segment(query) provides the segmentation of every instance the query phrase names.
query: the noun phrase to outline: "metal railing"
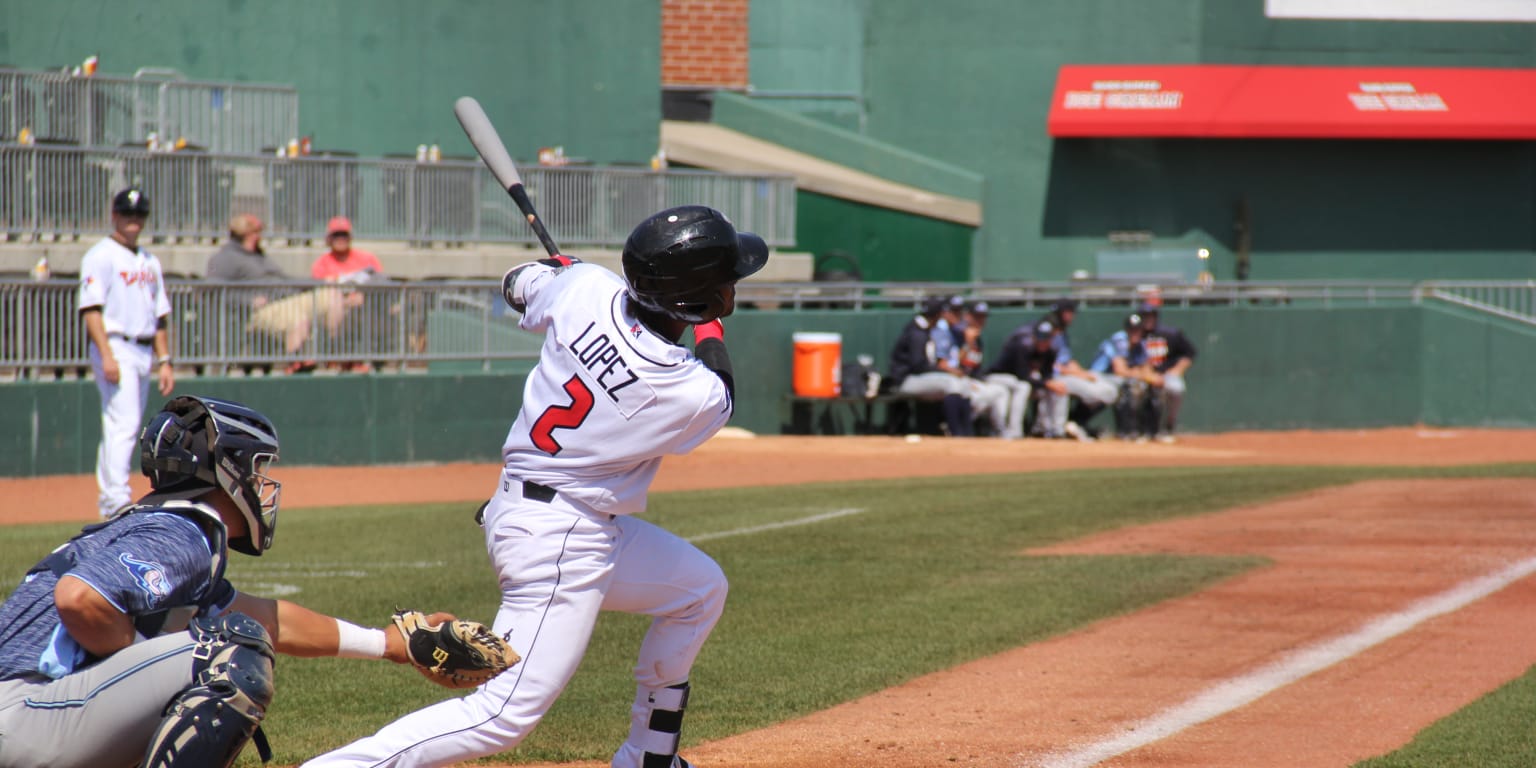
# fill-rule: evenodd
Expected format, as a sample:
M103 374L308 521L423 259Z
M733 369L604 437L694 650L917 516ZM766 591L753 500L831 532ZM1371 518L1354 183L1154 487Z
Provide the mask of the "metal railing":
M279 147L298 135L298 97L296 87L284 85L187 80L173 69L143 69L131 77L100 75L83 77L64 72L34 71L0 68L0 141L16 143L23 132L42 145L70 145L85 148L133 146L147 147L151 133L169 146L179 140L211 152L256 153Z
M330 217L348 215L359 238L431 243L518 243L536 245L537 240L500 185L478 162L449 160L436 163L313 155L296 158L182 151L159 152L0 144L0 230L13 239L97 236L108 229L110 191L132 184L142 185L151 199L152 215L146 230L152 237L221 240L232 213L254 213L265 219L267 238L319 239ZM792 176L724 174L705 171L611 167L530 167L523 170L525 185L557 244L620 246L634 225L659 209L685 203L710 205L726 213L740 228L759 233L775 248L794 245L795 189Z
M495 280L379 282L358 285L306 282L234 283L170 280L172 353L178 364L216 375L256 365L278 371L299 360L326 363L364 362L399 367L438 361L471 361L487 367L494 360L535 360L543 337L521 331ZM1530 311L1536 304L1536 282L1353 283L1320 281L1193 286L1120 283L744 283L738 286L738 302L744 311L912 309L929 296L959 295L1005 306L1042 307L1068 296L1090 307L1132 306L1156 286L1166 306L1182 307L1243 305L1334 307L1407 305L1438 299L1534 324ZM6 379L48 377L65 368L80 376L89 366L89 347L76 310L77 283L65 280L0 279L0 376Z
M1062 298L1075 299L1085 306L1131 306L1141 301L1155 289L1165 306L1277 305L1334 306L1419 302L1426 284L1407 282L1359 282L1339 281L1259 282L1163 285L1141 281L1094 280L1065 282L999 281L960 283L929 283L823 282L738 285L738 302L770 308L793 309L839 308L856 309L915 308L930 296L960 296L972 300L983 300L995 306L1045 307Z
M447 360L488 361L535 358L543 338L517 329L517 316L506 307L497 281L352 284L307 282L233 283L166 281L173 310L169 324L172 355L178 366L196 367L211 375L251 367L279 370L295 362L405 364ZM0 370L12 377L36 378L42 369L89 367L89 344L76 307L77 285L72 281L0 280Z
M1423 285L1424 296L1531 325L1536 325L1536 281L1511 282L1481 281L1437 281Z

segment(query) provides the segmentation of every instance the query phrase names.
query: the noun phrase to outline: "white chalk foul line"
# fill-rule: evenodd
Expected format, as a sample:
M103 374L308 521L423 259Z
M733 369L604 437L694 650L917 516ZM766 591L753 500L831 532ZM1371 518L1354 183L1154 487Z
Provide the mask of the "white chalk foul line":
M1131 724L1123 735L1110 738L1037 762L1019 762L1041 768L1086 768L1175 734L1188 728L1232 711L1306 676L1351 657L1411 629L1428 620L1457 610L1536 572L1536 556L1518 562L1492 574L1465 582L1446 591L1414 603L1404 610L1378 618L1355 632L1305 648L1249 674L1228 680L1202 692L1184 703L1150 718Z
M685 539L695 543L699 542L798 526L810 524L861 513L866 511L862 508L844 508L830 512L792 520L724 531L701 534Z

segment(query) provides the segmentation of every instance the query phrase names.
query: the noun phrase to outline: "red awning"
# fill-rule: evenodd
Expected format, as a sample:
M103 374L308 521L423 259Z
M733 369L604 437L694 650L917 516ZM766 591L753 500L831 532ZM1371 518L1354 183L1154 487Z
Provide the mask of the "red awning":
M1391 138L1426 139L1536 139L1536 70L1514 69L1188 65L1066 65L1060 69L1047 126L1049 135L1056 137Z

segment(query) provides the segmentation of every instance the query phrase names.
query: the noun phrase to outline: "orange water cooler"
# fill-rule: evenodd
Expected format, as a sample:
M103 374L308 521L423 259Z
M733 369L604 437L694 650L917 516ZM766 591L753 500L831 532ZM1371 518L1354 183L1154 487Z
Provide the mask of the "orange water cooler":
M837 397L840 390L841 362L841 335L837 333L815 332L798 332L793 334L793 387L795 395L805 397Z

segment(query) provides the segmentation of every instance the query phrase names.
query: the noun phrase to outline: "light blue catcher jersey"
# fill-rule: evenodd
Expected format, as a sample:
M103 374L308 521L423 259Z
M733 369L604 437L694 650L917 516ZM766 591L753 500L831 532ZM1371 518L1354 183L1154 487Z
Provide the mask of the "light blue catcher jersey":
M180 629L193 614L215 615L226 610L237 594L222 574L223 551L215 555L203 530L187 516L150 509L141 509L104 524L90 527L34 567L0 607L0 679L40 675L58 677L96 662L64 632L52 597L60 576L56 569L86 582L114 606L133 619L141 635L152 636L164 630Z

